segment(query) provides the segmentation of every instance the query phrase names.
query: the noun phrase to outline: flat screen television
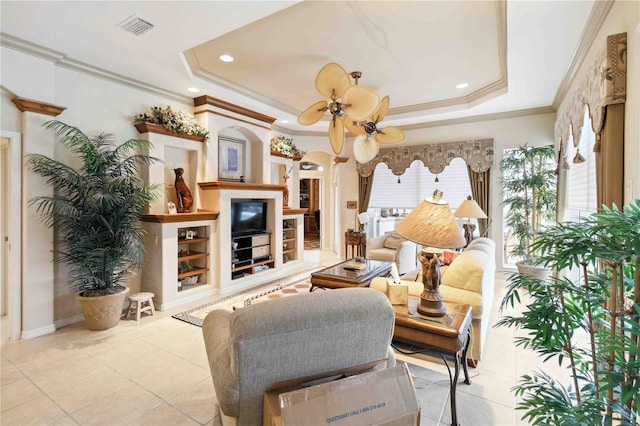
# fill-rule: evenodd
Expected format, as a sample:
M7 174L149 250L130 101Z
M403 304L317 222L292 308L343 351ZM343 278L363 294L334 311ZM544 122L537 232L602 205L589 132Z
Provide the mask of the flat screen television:
M231 199L231 230L233 236L264 231L266 230L267 208L267 202L263 200L255 200Z

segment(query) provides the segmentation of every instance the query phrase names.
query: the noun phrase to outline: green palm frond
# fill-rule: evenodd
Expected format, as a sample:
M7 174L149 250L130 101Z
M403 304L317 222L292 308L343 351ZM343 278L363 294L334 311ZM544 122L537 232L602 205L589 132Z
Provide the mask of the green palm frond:
M143 232L139 220L150 202L156 199L161 185L145 184L138 175L139 166L151 164L159 160L139 153L148 151L150 144L147 140L131 139L117 146L108 133L89 138L77 128L58 121L51 121L45 124L46 128L54 130L63 145L80 157L81 167L76 170L56 160L40 155L27 155L27 164L33 172L45 178L47 183L54 191L54 196L34 197L28 204L35 207L46 225L56 229L61 239L57 260L69 267L70 288L77 292L94 289L104 289L119 286L123 278L141 265L144 257Z

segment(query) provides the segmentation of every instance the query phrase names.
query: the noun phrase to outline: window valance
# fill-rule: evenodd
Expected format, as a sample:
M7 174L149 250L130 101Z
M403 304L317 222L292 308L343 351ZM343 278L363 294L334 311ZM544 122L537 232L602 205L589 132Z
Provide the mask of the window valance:
M567 96L569 101L562 104L557 113L557 117L554 128L555 138L560 141L563 147L562 152L567 152L566 145L569 139L570 128L573 133L573 140L576 147L580 140L582 128L584 121L584 106L588 105L593 131L597 134L601 131L604 123L604 111L606 106L614 104L624 103L626 99L626 69L627 37L626 32L608 36L606 48L599 52L584 77L579 83L573 93Z
M434 144L409 146L401 146L390 148L382 148L374 159L367 163L356 165L359 175L365 177L370 176L378 163L384 162L395 175L402 175L414 160L419 160L434 174L439 174L455 158L462 158L473 171L480 173L489 169L493 163L494 151L494 139L481 139L476 140Z

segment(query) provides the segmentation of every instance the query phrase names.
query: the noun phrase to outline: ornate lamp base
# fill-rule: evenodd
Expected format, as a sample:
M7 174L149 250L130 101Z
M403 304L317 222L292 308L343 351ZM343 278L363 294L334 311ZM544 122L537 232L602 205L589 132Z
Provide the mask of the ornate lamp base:
M419 259L422 264L422 280L424 289L420 297L420 302L417 308L418 312L426 316L431 316L440 317L446 315L446 308L443 302L443 297L439 291L439 287L441 282L440 261L441 251L432 249L423 249L419 254Z
M425 289L420 297L420 302L417 308L418 312L426 316L442 317L446 315L447 311L443 301L443 298L439 291L431 291Z
M469 222L467 222L463 224L464 234L464 236L466 240L466 245L465 247L469 245L472 240L473 242L473 234L476 228L476 224Z

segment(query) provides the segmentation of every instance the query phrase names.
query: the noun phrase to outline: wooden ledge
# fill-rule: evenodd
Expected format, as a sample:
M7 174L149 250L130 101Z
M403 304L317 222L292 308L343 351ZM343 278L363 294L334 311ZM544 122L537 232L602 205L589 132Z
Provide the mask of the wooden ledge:
M199 187L203 190L218 190L222 189L237 190L247 190L270 191L283 191L286 186L284 185L266 184L248 183L244 182L226 181L214 181L212 182L202 182L198 183Z
M143 222L166 223L172 223L196 221L205 220L216 220L219 215L219 212L211 212L206 212L185 213L171 214L150 214L144 215L140 218Z
M301 208L297 209L291 208L286 208L288 209L283 209L283 216L293 215L300 214L304 214L309 210L306 208Z
M14 97L12 101L21 112L32 112L39 113L51 116L56 116L62 113L66 108L38 101L31 100L18 97Z

